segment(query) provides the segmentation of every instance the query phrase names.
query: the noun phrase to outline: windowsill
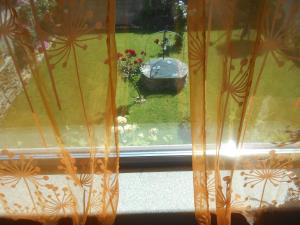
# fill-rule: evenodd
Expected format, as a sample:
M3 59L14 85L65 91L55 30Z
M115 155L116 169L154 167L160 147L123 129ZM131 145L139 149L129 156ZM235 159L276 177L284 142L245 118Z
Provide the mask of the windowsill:
M193 182L192 173L191 171L169 171L167 172L149 172L145 173L141 172L131 173L122 173L119 175L120 195L118 207L118 214L141 214L145 213L150 214L155 213L167 213L194 212Z
M192 170L192 144L184 144L182 145L162 145L140 146L121 146L119 155L120 157L120 172L141 171L177 171ZM276 153L281 155L296 154L300 154L300 148L295 146L291 146L283 148L279 148L273 145L260 143L254 143L252 144L245 144L244 149L239 152L234 150L231 145L221 151L222 159L224 163L224 167L222 169L230 168L230 167L237 157L246 157L250 159L257 157L259 155L263 156L267 154L272 150L276 150ZM59 148L42 148L20 149L16 148L9 150L17 153L21 151L26 156L30 156L36 159L42 160L41 167L45 166L50 173L56 173L57 171ZM77 161L86 160L90 157L88 151L88 147L68 147L67 149ZM215 145L208 145L206 153L208 165L213 165L212 163L215 157ZM300 159L294 159L294 165L296 168L300 168ZM99 147L97 157L102 158L103 154L99 152L103 149ZM235 168L238 169L243 169L243 165L238 164ZM5 160L6 158L0 155L0 160ZM111 153L111 158L113 158L117 155Z
M121 172L119 175L120 195L118 209L118 215L162 214L171 213L177 214L188 213L192 214L194 210L193 175L191 168L191 162L192 156L191 145L176 145L172 146L157 146L135 147L121 147L120 158L120 168ZM30 149L25 149L24 154L29 155L35 153L34 157L44 161L40 163L42 171L44 166L49 170L52 165L54 177L58 172L57 167L59 159L56 154L58 149L53 149L53 154L47 149L39 149L41 154L36 154L38 149ZM274 149L274 146L258 144L252 146L247 145L240 157L257 157L257 155L263 155ZM87 148L71 148L70 151L77 160L85 160L89 157L86 152ZM292 153L295 154L300 152L300 148L282 148L275 151L283 155ZM208 160L214 160L214 146L209 146L207 153ZM234 161L235 157L229 156L224 159L231 163ZM295 161L295 168L299 173L299 161ZM239 175L242 168L236 167L236 173ZM242 183L242 177L235 182ZM235 188L243 188L243 185ZM265 196L269 198L272 199L272 196ZM271 190L268 194L272 194ZM18 198L18 194L14 197ZM41 153L44 150L45 154ZM18 151L18 149L13 150Z

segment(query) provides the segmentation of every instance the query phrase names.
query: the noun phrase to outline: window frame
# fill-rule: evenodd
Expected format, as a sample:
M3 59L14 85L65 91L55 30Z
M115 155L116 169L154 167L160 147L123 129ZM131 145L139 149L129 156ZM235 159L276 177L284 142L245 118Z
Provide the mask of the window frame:
M192 150L192 144L182 144L180 145L166 145L132 146L119 146L119 163L120 172L129 172L142 171L146 172L157 171L192 171L192 159L193 155ZM300 148L290 147L280 148L270 144L256 143L245 144L244 149L240 151L240 155L236 156L222 155L223 169L232 169L233 167L238 170L241 169L247 169L241 164L235 164L236 159L242 157L246 157L250 160L255 160L259 156L267 155L272 150L276 150L276 153L283 156L293 154L300 154ZM24 155L27 160L30 157L38 161L38 164L42 171L46 171L50 174L57 174L62 172L56 169L61 158L59 156L60 152L59 148L48 148L18 148L8 149L12 152ZM65 149L69 151L74 159L79 163L83 163L88 162L90 156L88 151L89 147L66 147ZM209 171L214 169L215 149L215 145L211 144L207 144L206 156ZM300 168L300 159L297 158L293 161L296 168ZM96 157L103 157L101 151L104 147L97 147L98 152ZM114 160L117 156L116 152L107 157ZM5 160L9 160L4 156L0 156L0 161Z

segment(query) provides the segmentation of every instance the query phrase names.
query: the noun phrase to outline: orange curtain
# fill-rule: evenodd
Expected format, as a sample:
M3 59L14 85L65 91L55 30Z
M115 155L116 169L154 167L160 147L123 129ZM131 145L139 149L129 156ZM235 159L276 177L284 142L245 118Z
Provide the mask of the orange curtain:
M0 213L13 219L26 218L46 223L52 223L63 217L68 217L76 224L85 224L89 215L96 218L103 224L112 224L115 218L118 199L118 142L115 104L116 82L116 50L114 37L115 21L115 0L102 0L96 4L86 1L61 0L57 1L17 1L5 0L0 2L0 30L2 61L2 79L13 80L12 84L8 83L5 93L9 94L2 107L1 117L6 116L1 122L1 146L0 179ZM86 59L85 54L92 54L93 58Z
M250 222L256 213L268 207L298 206L300 193L298 169L300 135L299 126L300 78L299 74L300 50L300 5L297 0L205 0L169 1L161 12L161 7L154 4L160 1L146 1L145 6L128 1L104 0L95 1L79 0L2 0L0 4L0 126L0 213L12 219L29 219L48 224L55 224L63 218L71 220L74 225L86 224L88 219L95 218L100 224L114 224L118 198L119 142L123 145L143 145L182 144L189 142L187 130L191 127L195 214L198 224L211 224L211 213L216 213L218 225L230 225L232 212L242 212ZM152 83L151 62L158 71L157 65L181 65L173 73L159 74L168 77L184 75L170 85L158 77L159 89ZM147 14L147 10L157 13L170 12L169 18ZM131 26L136 22L133 15L141 12L139 26ZM171 12L181 9L176 18L172 18ZM116 38L114 29L117 23L119 31ZM187 14L187 31L185 31L185 14ZM144 21L155 21L152 27ZM159 103L164 114L157 110ZM148 85L148 90L141 89Z
M299 73L297 69L300 60L299 49L299 30L300 6L298 1L266 0L257 1L219 0L188 0L188 47L191 100L191 116L193 155L193 167L196 217L199 224L210 224L210 212L216 213L218 225L231 224L231 212L242 212L249 220L253 219L254 212L267 207L282 207L289 204L296 205L296 201L292 200L291 193L299 193L299 183L296 173L297 169L296 154L299 141L297 127L299 123L299 109L298 105L299 87Z

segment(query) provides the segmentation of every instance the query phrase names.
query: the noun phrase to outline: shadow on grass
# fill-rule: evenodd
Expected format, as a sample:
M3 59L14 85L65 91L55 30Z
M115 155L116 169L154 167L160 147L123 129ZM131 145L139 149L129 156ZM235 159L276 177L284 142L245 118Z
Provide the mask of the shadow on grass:
M170 89L166 89L150 90L145 87L141 81L138 84L138 86L140 93L146 100L146 102L144 103L138 103L134 101L130 102L128 103L130 104L122 105L118 106L117 110L117 114L120 116L124 116L129 114L130 108L138 104L147 104L147 98L151 96L154 97L162 97L167 95L172 96L176 96L182 90ZM138 94L135 95L138 96Z
M255 42L254 41L244 40L234 40L229 43L230 44L224 43L216 46L216 47L218 54L228 56L234 59L243 58L245 58L250 55L253 54L253 50ZM287 50L282 51L282 52L286 57L286 58L291 60L292 62L293 60L294 65L300 68L300 59L299 55L300 53L297 47L293 49L291 48ZM260 55L266 54L267 51L272 51L268 49L264 49L264 48L263 44L262 46L258 48L257 54Z
M293 49L284 50L283 52L287 57L288 58L293 62L296 67L300 68L300 45L299 48L296 47Z
M150 90L143 84L141 80L140 80L138 84L139 89L141 94L146 98L150 96L160 96L167 95L176 96L182 90L178 90L174 88L159 88L155 90Z
M119 33L131 33L145 35L145 34L149 35L160 31L162 30L156 29L142 29L141 27L137 26L120 26L120 25L116 27L116 32Z
M244 40L234 40L229 43L229 46L227 43L221 44L215 47L220 55L225 55L230 57L234 59L235 58L244 58L252 54L252 52L254 45L255 42L254 41Z
M166 95L170 95L174 96L178 94L176 91L165 90L157 91L150 91L146 89L141 88L140 91L142 96L147 100L147 98L147 97L152 96L158 97ZM138 104L147 104L147 101L145 103L138 103L133 101L126 105L121 105L117 107L117 114L120 116L124 116L129 114L130 108Z

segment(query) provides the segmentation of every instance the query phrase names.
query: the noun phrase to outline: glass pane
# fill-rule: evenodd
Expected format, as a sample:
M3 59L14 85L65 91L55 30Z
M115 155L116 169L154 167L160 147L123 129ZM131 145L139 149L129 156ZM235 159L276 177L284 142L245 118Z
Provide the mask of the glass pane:
M148 0L138 1L130 0L117 2L117 3L116 24L116 39L118 55L117 61L118 67L117 106L119 126L120 144L125 146L166 145L191 144L189 72L188 68L187 1L173 0ZM38 60L38 71L42 76L48 100L67 147L84 147L88 145L85 125L86 117L96 128L97 143L101 143L104 106L108 80L101 76L108 73L106 40L104 32L106 20L105 3L96 5L94 1L84 1L83 9L79 17L87 26L81 35L84 40L78 47L78 66L80 70L84 101L87 112L82 111L77 78L73 76L76 71L76 63L68 52L64 52L59 39L61 26L52 27L61 24L56 16L56 1L52 0L36 1L37 12L41 30L37 33L29 1L17 1L19 5L15 10L21 23L12 28L24 34L26 42L30 43ZM260 77L251 108L246 109L249 117L244 143L267 144L275 147L282 146L298 147L299 139L300 75L299 62L299 13L288 4L274 12L276 4L270 1L269 10L263 20L262 39L262 46L255 63L254 77ZM29 59L24 56L25 52L18 47L18 41L5 40L2 34L0 42L1 55L0 60L0 147L19 147L28 148L44 146L43 142L47 141L47 146L56 146L55 135L38 87L28 65ZM206 105L207 115L207 142L211 145L215 144L217 124L217 101L222 85L222 61L226 55L231 58L232 81L239 73L239 68L250 59L257 32L256 20L258 16L258 1L247 3L239 1L234 5L235 13L229 47L223 16L231 9L217 1L207 1L207 26L206 36L208 41ZM229 101L226 116L224 139L230 145L238 125L237 121L241 118L238 103L238 96L232 96ZM1 26L5 27L12 19L11 12L1 7ZM281 16L273 26L269 18L277 18L275 13ZM49 55L50 64L45 60L43 46ZM34 104L34 115L28 100L28 96ZM190 53L197 51L196 46L191 46ZM40 44L38 35L46 40ZM59 104L63 105L64 111L59 110ZM21 75L24 84L20 83L19 74ZM51 78L50 70L53 74L55 82ZM15 56L15 63L11 56L11 53ZM37 127L45 134L41 137L41 132ZM26 87L27 95L22 85ZM73 60L66 60L69 56Z
M109 72L108 65L103 63L107 57L108 53L106 42L106 0L98 5L91 1L76 1L72 3L68 1L44 0L40 1L1 1L0 7L1 19L0 23L1 29L0 41L1 53L0 84L0 148L19 148L56 147L62 143L66 147L84 147L91 146L90 139L97 145L102 145L105 134L103 125L109 82Z
M189 117L189 95L187 33L186 29L187 25L187 5L185 1L163 1L159 0L153 1L146 0L144 1L117 1L117 10L116 37L118 53L119 54L118 61L119 77L118 90L118 106L120 139L121 145L166 145L191 144Z

